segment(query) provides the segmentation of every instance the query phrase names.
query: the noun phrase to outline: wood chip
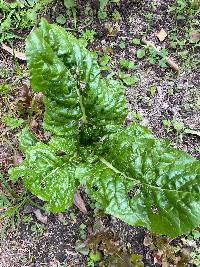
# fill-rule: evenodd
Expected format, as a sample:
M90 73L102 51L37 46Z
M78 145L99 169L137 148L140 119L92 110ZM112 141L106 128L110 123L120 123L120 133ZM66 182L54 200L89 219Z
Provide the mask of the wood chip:
M74 203L77 208L82 212L85 214L87 213L87 210L84 202L81 196L79 191L77 191L74 196Z
M179 66L175 63L173 59L169 57L165 57L166 63L167 63L169 67L171 67L173 71L177 72L179 75ZM156 47L152 42L148 41L144 38L142 39L142 43L144 43L146 45L151 47L155 49L155 51L159 53L160 52L159 48Z
M11 48L3 43L1 43L1 47L6 51L16 58L20 59L21 60L26 61L26 58L25 53L21 52L18 51Z
M187 132L190 134L195 135L199 137L200 137L200 131L191 130Z
M158 37L159 41L163 42L167 36L167 32L162 28L156 35Z

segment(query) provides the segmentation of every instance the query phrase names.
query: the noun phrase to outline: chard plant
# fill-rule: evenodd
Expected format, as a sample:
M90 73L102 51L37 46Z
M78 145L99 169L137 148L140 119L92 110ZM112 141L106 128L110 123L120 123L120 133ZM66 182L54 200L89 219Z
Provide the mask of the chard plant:
M19 140L21 149L25 156L23 163L17 167L10 169L10 176L15 182L18 177L23 177L25 185L32 193L45 202L46 209L53 212L61 212L72 206L75 192L80 185L84 185L88 196L99 203L100 207L108 214L112 215L131 225L138 226L143 226L154 232L175 236L188 232L200 224L200 162L185 152L173 148L168 140L156 139L150 131L137 123L133 123L125 128L121 126L126 118L127 110L124 95L124 87L121 82L110 78L103 79L95 56L84 47L83 43L57 25L50 25L46 20L42 20L39 28L29 35L26 42L26 55L32 89L35 93L42 92L44 96L45 111L43 121L44 132L51 132L51 139L47 142L43 142L35 137L27 127L23 129Z

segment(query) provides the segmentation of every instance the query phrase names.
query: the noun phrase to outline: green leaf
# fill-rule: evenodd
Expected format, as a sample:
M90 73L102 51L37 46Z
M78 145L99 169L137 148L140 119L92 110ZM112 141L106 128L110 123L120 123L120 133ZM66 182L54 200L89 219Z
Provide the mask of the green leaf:
M104 20L107 18L107 13L101 9L99 9L98 14L98 18Z
M138 45L141 43L140 40L141 39L136 38L135 37L132 41L133 44Z
M19 176L24 177L24 181L26 186L33 194L38 196L41 199L48 202L46 207L53 212L59 212L63 211L67 208L71 207L73 203L74 194L77 187L77 182L74 177L76 163L69 159L68 155L57 155L52 147L46 144L40 143L42 142L38 142L34 145L29 147L26 151L26 158L21 166L12 169L11 168L9 172L12 180L16 180L16 177ZM69 151L71 151L71 146L69 142Z
M136 55L138 59L140 59L144 58L145 54L145 50L141 49L138 49Z
M146 227L150 230L159 233L163 233L174 236L189 232L193 228L199 225L200 221L200 162L184 152L175 149L171 147L169 141L155 139L151 133L143 127L137 124L132 124L128 128L110 136L99 151L100 160L94 163L89 166L84 164L76 170L76 175L81 181L85 183L89 192L90 196L100 203L100 206L109 214L121 219L131 225L142 225Z
M120 125L124 120L127 113L124 95L124 87L120 82L108 79L107 81L100 78L100 70L95 57L70 34L63 29L56 25L50 25L44 20L42 20L40 28L31 34L27 40L26 53L30 75L32 89L36 92L42 91L46 95L45 100L44 129L56 134L61 135L77 134L78 128L78 121L88 122L87 127L94 130L94 135L100 136ZM78 91L81 83L84 86L82 92L82 96ZM101 128L105 126L104 130Z
M126 59L121 59L123 60L119 60L121 61L119 62L122 68L131 70L135 68L135 65L133 61L130 61Z
M95 101L96 102L92 102L90 98L85 97L83 102L87 110L87 116L92 125L94 135L102 136L107 133L114 131L122 124L125 119L127 112L126 105L124 97L124 87L121 82L111 79L105 80L99 80L99 86L96 90L97 95ZM93 91L89 94L92 95Z
M32 135L28 128L29 127L24 128L21 132L20 136L19 137L19 142L21 151L26 152L26 151L30 146L34 146L37 142L37 140L33 134Z
M35 31L27 38L26 47L26 54L29 70L32 89L35 92L43 92L45 96L44 100L45 106L44 123L43 128L57 135L67 135L65 136L74 135L77 131L77 124L82 115L78 99L77 98L77 82L75 81L73 76L69 71L66 65L72 63L75 72L76 56L79 60L80 52L77 48L77 55L74 51L72 57L68 56L76 46L76 42L69 33L69 37L66 32L57 26L50 26L44 19L41 23L41 27ZM74 47L71 45L74 40ZM59 32L55 32L57 28ZM66 64L64 61L66 56Z
M67 9L71 9L76 7L76 3L75 0L64 0L64 4Z
M124 72L119 72L119 77L125 84L129 86L134 85L138 82L138 78L135 76L130 75L132 74L122 73Z
M100 63L100 65L104 67L110 63L108 62L112 59L111 58L109 55L105 55L103 56L102 56L99 63Z
M196 103L196 106L199 110L200 108L200 99L198 99Z

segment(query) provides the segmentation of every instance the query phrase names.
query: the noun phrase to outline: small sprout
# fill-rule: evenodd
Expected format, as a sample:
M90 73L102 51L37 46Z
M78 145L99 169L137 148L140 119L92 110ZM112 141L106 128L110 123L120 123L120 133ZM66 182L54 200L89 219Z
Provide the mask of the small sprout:
M200 108L200 99L198 99L196 103L196 106L199 110Z
M18 119L9 114L6 114L2 119L3 123L7 124L5 125L12 129L15 129L21 126L24 122L24 120L22 119Z
M44 233L45 229L46 229L44 224L38 224L36 223L31 226L31 230L36 237L36 238L40 238Z
M172 127L172 122L170 120L166 119L162 120L163 125L166 127L168 133L170 130L171 125Z
M102 56L99 62L101 67L101 70L110 70L109 62L111 58L109 55L105 55L103 56Z
M144 15L147 20L152 20L153 18L153 14L150 12L148 12Z
M82 223L82 225L81 223L79 227L80 233L81 240L82 239L86 239L86 225Z
M33 218L31 214L24 216L23 219L22 219L24 223L29 223L33 221Z
M133 61L130 61L126 59L121 59L123 60L119 60L121 61L119 62L121 67L125 69L127 69L131 70L135 68L135 65Z
M179 132L183 130L184 130L185 126L183 122L173 121L173 126L175 130Z
M124 41L122 41L119 43L119 47L122 49L125 49L126 45Z
M89 30L87 29L86 31L82 32L81 37L81 39L85 41L86 44L91 43L94 41L96 33L94 30Z
M96 262L100 261L101 260L101 256L102 256L100 252L98 251L94 252L90 252L89 256L91 260L91 261Z
M71 212L69 215L71 220L75 220L76 218L75 213Z
M102 20L105 20L107 17L107 13L104 11L100 9L98 12L98 18Z
M120 15L119 11L115 10L114 11L112 14L113 19L117 22L121 21L122 19L121 15Z
M141 44L140 39L136 38L135 38L132 40L132 44L136 45L140 45Z
M9 84L1 84L0 87L0 95L4 95L8 93L9 93L9 92L11 89L11 85Z
M144 58L145 54L145 50L143 49L138 49L136 53L137 58L140 59Z
M56 17L56 22L61 25L64 25L66 22L66 18L62 15L60 15Z
M150 92L151 96L155 96L157 90L156 86L150 86L148 90Z
M161 68L164 68L168 67L166 59L162 58L159 60L159 64Z

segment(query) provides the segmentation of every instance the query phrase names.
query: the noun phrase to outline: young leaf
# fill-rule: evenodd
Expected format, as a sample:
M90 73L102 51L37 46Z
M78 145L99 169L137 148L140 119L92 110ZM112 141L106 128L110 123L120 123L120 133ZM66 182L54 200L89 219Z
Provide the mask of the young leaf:
M138 49L136 54L138 59L140 59L144 58L145 54L145 50L141 49Z
M76 5L75 0L64 0L64 4L67 9L75 8Z

